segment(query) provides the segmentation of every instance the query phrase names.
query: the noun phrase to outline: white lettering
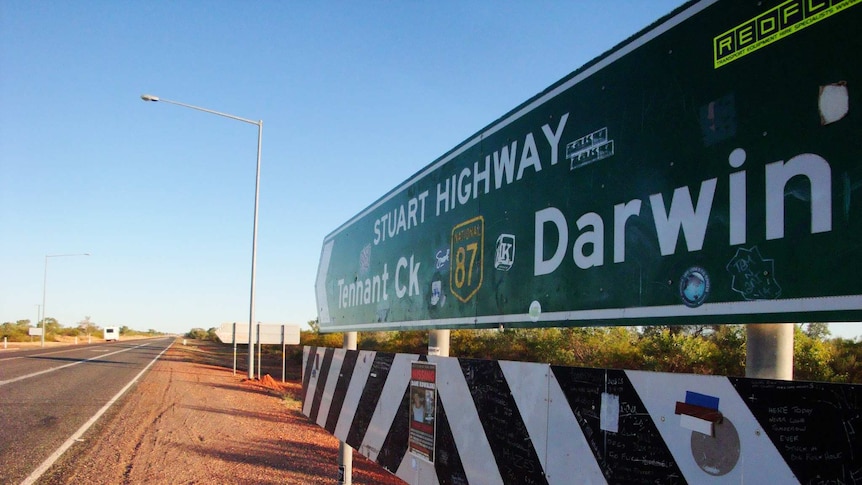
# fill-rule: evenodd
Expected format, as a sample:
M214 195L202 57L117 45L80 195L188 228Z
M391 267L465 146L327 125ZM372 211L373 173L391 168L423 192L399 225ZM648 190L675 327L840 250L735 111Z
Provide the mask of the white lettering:
M464 180L469 179L470 175L470 169L466 167L461 171L458 181L458 202L462 205L466 204L469 200L471 195L472 186L468 181L465 185Z
M411 254L409 261L404 256L400 257L396 265L395 278L395 284L396 294L399 298L403 298L405 295L410 296L418 296L420 293L419 286L418 273L421 263L414 263L414 256ZM401 281L400 272L401 268L407 269L409 266L408 277L408 282L407 286L402 286L399 284Z
M589 226L593 229L586 232L582 232L576 240L573 249L573 256L575 264L582 269L603 265L604 259L604 226L602 218L596 213L591 212L581 216L576 222L578 229L583 231L585 227ZM584 247L588 244L592 244L592 252L588 255L584 253Z
M348 308L380 302L388 299L387 286L387 282L389 278L388 267L385 263L381 274L376 274L364 280L357 279L352 283L346 284L344 279L337 280L338 288L338 304L339 308Z
M635 199L623 204L618 204L614 206L614 263L620 263L625 261L625 237L626 233L625 229L627 220L631 217L639 215L642 203L641 199Z
M396 265L395 278L395 286L396 294L398 298L403 298L407 291L407 286L403 287L399 285L400 281L400 270L403 266L405 269L408 265L407 259L403 256L399 258L399 259Z
M499 189L502 185L503 178L505 175L507 184L511 184L513 180L515 159L514 154L517 150L517 141L513 141L511 144L511 151L513 156L510 157L509 148L508 146L502 147L501 151L495 151L493 154L495 174L495 188Z
M770 240L784 238L785 207L784 203L786 187L789 180L796 176L803 176L807 178L810 186L811 220L810 230L812 234L832 231L831 168L826 160L815 154L806 153L795 156L787 162L777 161L766 165L766 239Z
M536 146L533 134L529 132L526 136L516 179L519 180L522 178L525 168L531 165L537 173L542 170L541 163Z
M552 166L557 164L558 162L559 145L561 137L569 115L569 113L565 113L559 120L556 132L552 131L548 124L543 125L542 129L551 148L551 158L550 163Z
M746 208L747 195L746 186L746 172L743 170L729 175L729 244L734 245L743 244L747 241L746 228L746 223L747 219ZM731 152L728 160L732 167L738 168L745 162L746 154L743 149L737 148Z
M483 181L484 183L484 189L483 194L489 193L490 187L490 162L487 156L486 158L483 172L479 170L479 162L474 162L473 175L473 193L475 199L480 194L479 187L479 183Z
M445 189L439 182L437 185L437 195L436 214L438 217L441 213L441 201L444 205L443 213L448 212L449 208L449 179L447 178L445 182Z
M689 187L680 187L675 190L672 198L670 211L666 213L662 194L654 194L650 196L654 220L658 236L661 254L665 256L675 253L680 227L685 235L688 251L699 251L702 247L716 186L716 179L709 179L701 183L701 188L696 210L692 206L691 196Z
M564 258L568 242L568 229L564 214L558 209L553 207L549 207L536 212L535 219L534 272L534 276L538 276L551 273L556 270ZM552 257L548 260L544 259L544 229L547 222L556 226L559 237L556 248Z
M425 221L425 200L428 195L428 191L424 191L417 197L410 198L406 205L402 204L384 214L374 222L374 234L373 243L377 245L389 238L395 237L399 234L419 225Z

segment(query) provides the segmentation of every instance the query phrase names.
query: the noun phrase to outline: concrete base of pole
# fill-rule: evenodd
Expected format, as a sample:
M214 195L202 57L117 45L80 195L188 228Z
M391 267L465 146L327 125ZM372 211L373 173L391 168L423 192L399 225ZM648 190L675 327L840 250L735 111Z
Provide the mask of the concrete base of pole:
M793 380L794 324L746 324L747 341L746 348L746 378L757 378L787 380Z
M353 449L344 442L339 442L338 471L338 478L337 483L340 485L352 485L352 463ZM344 332L343 348L347 350L357 350L357 332Z
M445 329L443 330L429 330L429 340L428 355L445 356L450 356L450 329Z

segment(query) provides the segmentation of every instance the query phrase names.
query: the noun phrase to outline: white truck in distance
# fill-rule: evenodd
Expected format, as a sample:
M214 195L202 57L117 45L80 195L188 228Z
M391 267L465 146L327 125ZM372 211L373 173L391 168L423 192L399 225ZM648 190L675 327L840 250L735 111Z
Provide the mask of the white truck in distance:
M119 341L120 334L119 327L113 326L111 327L105 327L103 331L104 333L104 341Z

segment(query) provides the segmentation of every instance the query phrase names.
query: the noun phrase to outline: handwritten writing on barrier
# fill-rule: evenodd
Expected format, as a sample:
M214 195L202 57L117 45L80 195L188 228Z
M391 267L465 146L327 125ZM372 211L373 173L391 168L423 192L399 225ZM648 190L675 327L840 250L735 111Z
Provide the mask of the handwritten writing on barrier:
M607 480L614 483L672 483L682 476L676 463L652 421L647 410L623 371L552 366L552 370ZM618 396L619 409L617 432L602 430L600 417L603 393Z
M731 380L761 426L796 476L804 484L815 478L824 483L853 483L851 478L862 471L862 438L856 434L862 431L862 394L858 386L804 382L794 382L737 378Z
M504 482L524 484L546 484L547 480L542 469L541 462L530 438L529 433L498 362L480 360L460 359L462 369L488 440Z

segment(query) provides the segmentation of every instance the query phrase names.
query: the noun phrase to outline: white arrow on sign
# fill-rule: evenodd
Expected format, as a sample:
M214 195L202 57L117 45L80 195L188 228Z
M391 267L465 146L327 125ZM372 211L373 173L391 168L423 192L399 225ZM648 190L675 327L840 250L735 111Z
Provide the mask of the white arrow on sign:
M253 339L255 343L268 344L278 344L295 345L300 343L300 327L296 325L270 324L257 324L254 329ZM224 323L216 330L216 334L223 343L233 344L233 328L236 324L236 344L248 344L248 325L231 323Z
M325 284L333 248L334 244L334 240L326 243L323 248L320 260L316 284L316 293L318 308L319 323L326 324L330 322L330 316L328 308L328 303Z

